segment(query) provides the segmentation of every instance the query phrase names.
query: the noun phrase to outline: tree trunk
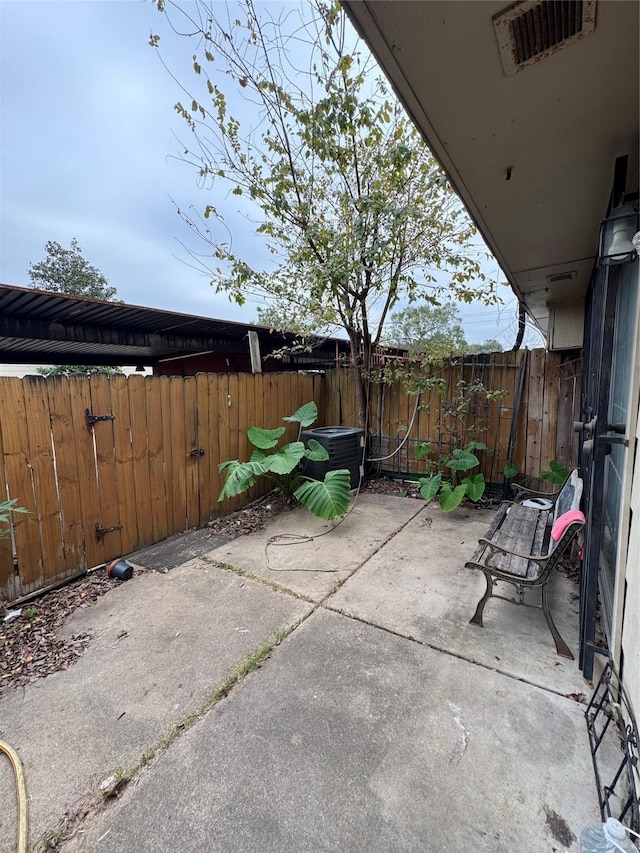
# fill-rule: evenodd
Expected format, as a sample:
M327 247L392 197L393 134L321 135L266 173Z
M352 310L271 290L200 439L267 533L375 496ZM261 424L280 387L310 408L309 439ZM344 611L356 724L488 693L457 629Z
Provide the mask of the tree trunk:
M370 359L368 359L366 365L363 362L363 354L360 348L358 339L350 337L351 357L351 362L354 373L355 405L357 424L354 425L362 428L367 432L367 420L368 414L366 386Z
M366 434L368 425L367 422L368 413L367 408L367 397L366 388L367 380L363 377L361 365L357 365L354 369L354 380L355 386L357 426L364 429Z

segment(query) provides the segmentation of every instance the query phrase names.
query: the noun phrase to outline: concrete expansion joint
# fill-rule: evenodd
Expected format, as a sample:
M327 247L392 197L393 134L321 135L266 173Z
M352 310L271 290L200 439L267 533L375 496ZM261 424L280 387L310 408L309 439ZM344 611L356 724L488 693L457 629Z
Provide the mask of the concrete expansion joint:
M286 586L277 582L260 576L228 563L212 559L206 556L201 561L211 566L234 574L240 577L257 582L274 590L290 596L310 603L315 604L313 599Z
M137 783L143 772L150 769L158 758L163 754L186 732L190 729L231 693L234 688L248 675L263 664L277 646L292 633L316 610L317 606L284 629L277 630L272 638L242 660L226 680L210 690L202 704L147 747L137 761L127 767L120 766L103 774L103 782L86 793L77 800L75 808L67 813L56 825L42 833L30 848L30 853L45 853L83 832L81 824L104 811L115 800L119 798L126 787Z
M425 507L419 504L417 510L400 526L392 532L368 555L366 559L359 564L345 577L342 580L338 579L333 589L331 590L319 601L317 606L327 606L326 603L342 586L369 562L393 539L403 530L408 526L408 525Z
M405 640L430 649L435 652L441 653L453 658L464 661L492 673L499 675L571 701L576 702L577 700L559 690L554 689L531 680L521 677L502 669L490 665L417 638L412 635L382 626L355 615L341 608L324 605L328 609L344 617Z

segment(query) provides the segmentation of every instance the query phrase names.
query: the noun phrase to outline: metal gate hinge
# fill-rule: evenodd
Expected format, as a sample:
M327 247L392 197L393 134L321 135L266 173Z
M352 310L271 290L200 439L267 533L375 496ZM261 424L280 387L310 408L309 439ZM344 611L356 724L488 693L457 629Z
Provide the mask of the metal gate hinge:
M115 418L114 414L104 415L95 415L87 408L85 411L85 419L88 426L92 426L94 424L99 421L105 421L114 420Z
M103 536L107 533L122 529L123 525L122 524L106 527L102 527L99 523L95 523L95 530L96 540L100 541Z

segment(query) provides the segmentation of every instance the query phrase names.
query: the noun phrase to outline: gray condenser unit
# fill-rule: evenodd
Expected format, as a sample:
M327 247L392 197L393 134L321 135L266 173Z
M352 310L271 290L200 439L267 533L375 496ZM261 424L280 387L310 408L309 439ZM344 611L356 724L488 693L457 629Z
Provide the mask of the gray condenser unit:
M300 440L307 446L309 439L314 439L328 451L329 457L328 461L319 462L303 459L303 471L305 475L317 480L324 480L326 472L341 469L348 469L351 477L351 489L357 488L360 480L360 467L363 461L364 453L364 430L361 428L338 426L308 429L301 432Z

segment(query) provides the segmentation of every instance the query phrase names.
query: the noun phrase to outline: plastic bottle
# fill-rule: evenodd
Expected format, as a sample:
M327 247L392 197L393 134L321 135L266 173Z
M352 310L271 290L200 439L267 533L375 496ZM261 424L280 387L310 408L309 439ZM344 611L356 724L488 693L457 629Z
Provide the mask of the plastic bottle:
M638 853L637 849L629 837L622 824L614 818L608 818L606 822L588 825L582 832L580 838L580 853L616 853L621 850L625 853Z

